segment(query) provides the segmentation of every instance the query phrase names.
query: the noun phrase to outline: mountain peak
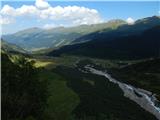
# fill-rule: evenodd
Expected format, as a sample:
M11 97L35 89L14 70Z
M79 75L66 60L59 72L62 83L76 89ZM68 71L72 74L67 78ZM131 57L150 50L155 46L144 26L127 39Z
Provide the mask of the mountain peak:
M158 21L159 23L160 19L160 16L151 16L153 17L148 17L141 19L137 20L136 23L147 22L157 22Z

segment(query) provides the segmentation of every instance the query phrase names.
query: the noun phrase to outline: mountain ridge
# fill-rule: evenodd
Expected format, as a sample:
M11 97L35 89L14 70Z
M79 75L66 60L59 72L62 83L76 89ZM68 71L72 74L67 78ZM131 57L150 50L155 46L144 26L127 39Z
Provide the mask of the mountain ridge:
M125 21L118 19L111 20L105 23L94 24L90 25L83 25L71 27L59 27L45 30L45 29L38 28L36 27L23 30L14 34L1 36L7 41L7 42L15 44L28 51L35 51L51 49L52 50L58 49L63 46L68 45L83 43L94 40L99 39L104 39L103 36L108 37L109 40L114 39L117 37L138 34L142 32L147 29L151 28L157 25L160 25L160 17L158 16L152 16L135 21L135 24L131 25L128 25Z
M13 34L7 35L3 35L2 38L3 38L8 42L16 44L28 50L32 49L33 50L39 48L39 49L44 48L42 47L48 48L52 47L55 48L72 43L74 40L86 34L101 30L107 28L113 28L113 29L125 23L124 21L118 21L120 22L115 21L115 22L113 21L111 25L111 21L108 23L104 23L89 25L83 25L71 27L61 27L45 30L46 29L36 28L31 28L20 31Z
M10 43L7 42L2 39L1 40L1 50L6 52L17 53L27 53L27 51L26 51L22 48L14 44Z
M61 49L55 50L54 50L47 55L52 56L58 56L64 54L74 55L85 56L101 58L110 59L141 59L153 57L159 57L160 53L160 40L159 42L160 36L160 25L159 25L144 31L140 34L140 33L135 35L123 36L117 37L110 40L105 40L109 38L108 37L107 34L100 38L104 38L102 39L97 38L99 39L88 41L90 42L76 44L74 45L70 45L59 48Z

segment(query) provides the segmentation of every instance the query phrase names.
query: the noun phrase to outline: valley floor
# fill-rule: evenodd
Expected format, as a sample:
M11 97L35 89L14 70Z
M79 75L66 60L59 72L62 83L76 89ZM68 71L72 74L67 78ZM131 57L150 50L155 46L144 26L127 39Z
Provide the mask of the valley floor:
M138 62L136 61L115 61L95 59L81 57L81 58L73 56L63 56L58 58L49 58L39 57L33 58L37 61L35 65L37 67L44 67L44 69L40 75L40 78L49 81L49 89L50 96L48 99L48 106L45 111L45 115L47 119L64 120L71 120L69 119L78 120L106 120L104 119L111 120L152 120L157 119L153 115L146 111L134 102L123 96L123 91L119 87L119 86L114 84L107 81L105 77L96 75L89 73L85 73L80 70L84 64L88 63L93 64L91 63L96 63L98 68L105 70L106 66L110 70L131 64Z

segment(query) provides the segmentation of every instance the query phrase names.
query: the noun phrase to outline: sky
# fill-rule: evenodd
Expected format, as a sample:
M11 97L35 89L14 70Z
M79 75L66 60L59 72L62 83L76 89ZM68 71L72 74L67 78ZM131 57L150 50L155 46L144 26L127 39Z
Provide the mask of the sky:
M113 19L121 19L125 20L129 24L134 24L134 22L138 19L139 19L156 15L160 15L160 2L158 1L124 1L126 0L120 1L107 1L103 0L99 1L94 0L90 1L84 0L86 1L80 0L82 1L74 0L76 1L71 0L69 1L61 0L61 2L54 0L48 0L50 1L42 0L34 0L36 1L26 0L21 1L19 0L1 0L0 17L0 21L2 32L2 34L7 34L14 33L21 30L33 27L39 27L44 29L48 29L62 26L67 27L76 26L84 24L91 25L89 24L94 24L106 22Z

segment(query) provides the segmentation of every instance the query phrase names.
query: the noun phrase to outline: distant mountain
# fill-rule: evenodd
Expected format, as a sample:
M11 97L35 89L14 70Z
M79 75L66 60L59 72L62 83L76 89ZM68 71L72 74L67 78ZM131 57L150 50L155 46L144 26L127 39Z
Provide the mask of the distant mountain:
M1 40L1 50L6 52L17 53L26 53L26 51L20 47L14 44L9 43L3 40Z
M110 38L108 33L99 35L94 35L96 36L95 39L88 42L72 45L65 46L60 48L60 49L52 51L47 55L53 56L57 56L63 54L77 55L93 57L99 58L116 59L140 59L154 57L159 57L160 55L160 24L152 28L146 30L142 32L134 33L136 34L131 34L126 36L122 35L118 35ZM130 29L127 29L127 32L125 31L121 34L127 33L131 32L135 26L134 25L132 29L132 26L130 31ZM117 32L120 28L117 30L115 30L115 33L113 32L110 34L117 34ZM147 27L147 22L146 25Z
M110 29L104 29L100 31L94 32L83 36L73 41L73 43L77 43L85 41L96 40L109 40L114 39L118 37L120 37L132 35L139 34L143 32L143 31L151 28L155 26L160 25L160 17L158 16L152 16L154 17L149 17L141 19L136 21L134 25L130 25L126 24L120 26L116 29L108 30Z
M115 20L105 23L98 24L92 25L84 25L73 27L63 27L55 28L47 30L38 28L32 28L17 32L17 33L9 35L3 35L2 38L11 43L13 43L22 47L30 51L31 50L33 51L40 50L48 48L56 48L61 46L70 44L76 39L84 35L101 30L105 29L109 29L110 30L115 29L119 26L123 24L126 24L125 21L119 20Z

